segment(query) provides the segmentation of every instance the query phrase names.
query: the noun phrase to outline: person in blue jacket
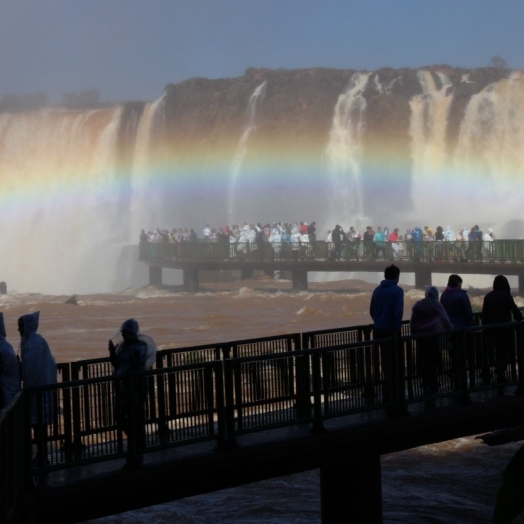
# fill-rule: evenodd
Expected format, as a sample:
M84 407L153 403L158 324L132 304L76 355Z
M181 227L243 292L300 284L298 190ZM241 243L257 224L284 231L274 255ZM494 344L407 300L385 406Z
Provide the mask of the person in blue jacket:
M447 313L455 329L460 329L474 325L473 313L469 297L466 291L462 289L462 279L459 275L453 274L449 276L447 286L441 296L440 301Z
M404 291L398 284L400 274L400 270L397 266L391 265L385 269L384 278L378 287L373 292L370 305L370 314L374 323L374 338L385 338L393 336L400 335L404 306Z

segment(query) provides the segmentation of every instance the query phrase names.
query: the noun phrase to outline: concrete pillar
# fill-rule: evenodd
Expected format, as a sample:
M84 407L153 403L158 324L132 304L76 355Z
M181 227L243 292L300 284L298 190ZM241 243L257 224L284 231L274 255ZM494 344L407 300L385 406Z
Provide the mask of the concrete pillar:
M152 285L162 285L162 267L156 266L149 266L149 284Z
M184 288L186 292L195 292L199 290L199 273L198 269L192 268L183 268L183 280Z
M422 267L415 271L415 287L418 289L423 289L427 286L432 286L432 277L431 270L426 268Z
M308 288L308 283L307 270L299 267L292 269L292 289L299 291L306 291Z
M254 273L253 269L249 268L244 268L242 269L241 270L241 280L249 280L253 278L253 273Z
M357 524L382 524L381 462L379 454L363 453L359 458L350 459L334 460L328 464L322 465L320 469L321 509L321 524L337 524L341 522L349 522Z

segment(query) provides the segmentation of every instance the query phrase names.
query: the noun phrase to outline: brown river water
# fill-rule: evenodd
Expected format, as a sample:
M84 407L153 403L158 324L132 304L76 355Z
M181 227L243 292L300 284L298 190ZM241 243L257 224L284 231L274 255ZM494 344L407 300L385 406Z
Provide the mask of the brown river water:
M67 296L10 293L0 296L0 311L4 312L8 338L16 350L18 345L17 318L24 313L40 311L40 332L47 340L58 362L107 356L107 340L115 334L124 320L133 316L139 323L141 331L153 337L161 349L371 323L368 311L371 290L377 285L357 280L310 284L310 292L290 293L291 282L262 278L246 282L203 284L201 293L187 294L178 287L136 289L117 294L78 295L78 305L65 304ZM521 443L488 448L472 436L382 457L384 523L490 523L493 510L496 490L500 484L504 468ZM275 523L320 523L320 492L318 471L311 471L191 498L93 521L117 523ZM404 318L409 318L411 307L424 293L403 285L406 292ZM480 308L485 290L469 289L474 308ZM349 509L340 522L352 522Z

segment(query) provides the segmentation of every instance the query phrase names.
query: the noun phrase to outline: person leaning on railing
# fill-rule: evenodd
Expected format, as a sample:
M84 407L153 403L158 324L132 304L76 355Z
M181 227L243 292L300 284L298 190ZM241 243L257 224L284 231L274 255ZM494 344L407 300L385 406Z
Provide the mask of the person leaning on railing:
M508 323L514 321L523 321L523 316L511 295L509 281L504 275L499 275L495 277L493 284L493 290L484 297L482 312L482 321L483 325ZM489 360L494 361L496 370L497 383L502 384L508 381L508 377L506 376L508 365L514 364L516 357L515 352L514 333L512 328L502 327L495 330L490 330L486 332L487 345L489 349ZM501 385L498 389L499 395L504 395L504 390Z
M138 322L132 318L125 321L119 329L123 340L115 344L110 338L108 345L110 360L114 370L114 375L118 380L115 385L115 398L116 418L121 421L123 430L129 435L130 428L128 398L128 392L126 388L127 379L148 369L153 365L154 357L149 354L147 341L140 336ZM143 425L144 411L143 403L146 396L145 381L140 381L141 387L137 387L138 382L135 382L132 394L132 407L135 419L138 423ZM139 434L143 434L142 430Z

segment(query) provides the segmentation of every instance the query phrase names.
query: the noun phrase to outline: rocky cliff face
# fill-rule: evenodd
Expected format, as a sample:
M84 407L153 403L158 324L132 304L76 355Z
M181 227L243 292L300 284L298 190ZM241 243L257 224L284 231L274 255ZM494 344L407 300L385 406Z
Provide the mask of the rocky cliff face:
M110 289L112 276L106 257L117 260L116 243L135 242L139 229L193 227L199 232L207 222L214 227L246 222L316 220L321 237L338 222L344 227L374 225L403 228L425 225L461 228L479 223L482 228L493 227L500 237L523 237L521 181L524 175L524 73L491 68L469 70L439 65L414 70L385 68L371 72L319 68L296 70L248 69L241 78L211 80L198 78L166 86L163 96L153 103L135 102L117 107L86 111L45 110L16 114L0 113L0 205L13 227L0 237L0 249L7 253L16 244L15 261L5 257L0 262L0 276L17 290L17 279L30 290L43 289L36 283L49 280L47 268L55 263L58 282L48 284L54 291L83 292L82 287L72 287L67 281L80 282L100 281L99 290ZM35 251L44 262L29 272L18 261L33 260ZM107 253L93 261L90 254L103 246ZM57 251L56 244L69 246ZM28 240L21 247L18 238Z

